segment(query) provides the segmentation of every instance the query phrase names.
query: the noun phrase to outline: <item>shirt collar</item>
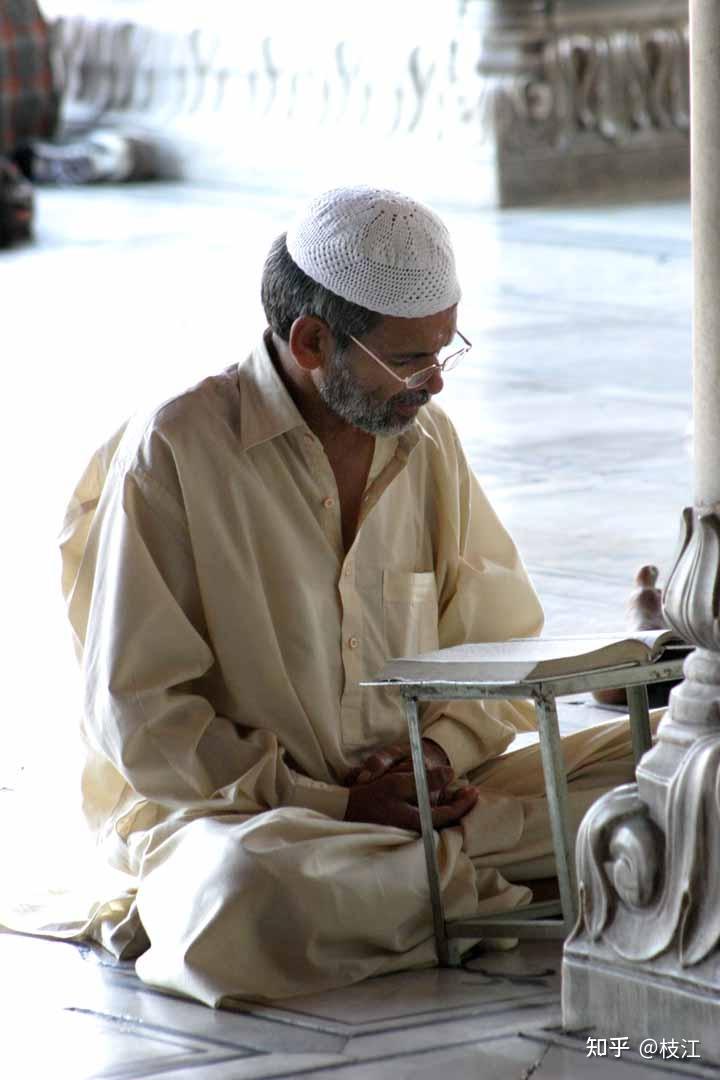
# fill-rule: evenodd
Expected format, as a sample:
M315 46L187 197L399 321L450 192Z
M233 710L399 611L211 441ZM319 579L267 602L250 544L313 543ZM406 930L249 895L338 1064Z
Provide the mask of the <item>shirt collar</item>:
M296 428L307 426L275 368L268 349L269 329L259 344L239 367L237 373L240 396L241 424L240 436L241 448L247 450Z
M248 450L296 428L307 428L306 422L299 411L278 373L269 352L268 343L271 331L267 330L259 343L237 370L241 417L240 440L242 450ZM397 454L406 460L418 442L421 433L427 437L428 433L417 420L397 438Z

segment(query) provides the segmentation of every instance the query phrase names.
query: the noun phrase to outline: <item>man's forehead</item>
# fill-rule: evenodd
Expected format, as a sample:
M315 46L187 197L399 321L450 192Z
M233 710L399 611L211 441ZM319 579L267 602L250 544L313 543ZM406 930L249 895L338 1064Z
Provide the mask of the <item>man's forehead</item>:
M457 304L445 310L430 316L407 318L391 316L384 316L371 333L367 334L367 339L382 344L391 349L395 347L401 350L413 345L428 351L432 351L448 341L456 329L457 319Z

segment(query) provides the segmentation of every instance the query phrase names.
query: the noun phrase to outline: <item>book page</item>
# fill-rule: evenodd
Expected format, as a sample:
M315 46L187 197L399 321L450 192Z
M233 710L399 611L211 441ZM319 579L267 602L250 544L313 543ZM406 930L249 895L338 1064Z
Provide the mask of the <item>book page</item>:
M637 633L601 634L583 636L518 639L503 642L471 643L388 661L383 671L376 676L377 680L410 681L514 682L594 671L599 669L651 662L659 656L665 643L676 637L672 631L665 629Z
M396 658L424 663L466 663L471 664L492 662L501 665L508 662L534 665L541 661L584 655L598 652L611 646L627 642L638 642L652 654L658 644L662 645L670 638L675 636L671 630L664 630L610 633L583 636L549 637L514 639L502 642L470 643L408 657Z

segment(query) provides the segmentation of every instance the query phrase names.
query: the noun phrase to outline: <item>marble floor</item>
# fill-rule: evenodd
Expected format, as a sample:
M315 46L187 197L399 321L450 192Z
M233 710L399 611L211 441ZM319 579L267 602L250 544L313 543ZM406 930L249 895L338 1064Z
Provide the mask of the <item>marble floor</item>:
M118 963L88 947L0 933L0 1002L2 1021L2 1075L11 1080L139 1080L155 1076L171 1080L251 1080L325 1076L342 1080L420 1080L441 1075L449 1080L584 1080L585 1076L610 1080L647 1080L651 1077L716 1077L720 1072L703 1065L698 1046L682 1042L682 1032L667 1033L677 1041L672 1059L649 1046L624 1048L622 1031L604 1047L593 1047L586 1032L563 1033L560 1010L560 944L526 942L513 952L487 953L466 962L462 969L418 971L380 977L344 991L314 995L269 1006L237 1001L229 1009L215 1010L151 990L136 978L131 964Z
M549 633L618 628L634 567L647 560L669 568L682 506L690 500L690 237L688 204L680 202L495 212L440 206L455 238L465 292L458 325L474 344L472 356L447 378L443 401L459 429L473 466L520 545L547 610ZM41 783L56 791L62 762L72 760L78 698L71 646L58 596L55 539L67 497L90 452L138 405L157 399L244 356L262 328L257 276L270 239L286 226L297 205L294 198L222 189L153 185L40 192L36 243L0 256L3 380L0 461L9 526L2 530L3 599L7 620L0 777L0 836L13 836L17 797ZM342 993L320 995L272 1008L238 1004L237 1010L217 1012L143 988L131 969L87 948L0 934L0 1074L7 1077L132 1078L357 1077L552 1078L719 1075L697 1059L641 1058L636 1049L589 1057L585 1036L560 1031L559 946L525 944L513 952L480 956L458 971L423 971L378 979ZM565 722L586 723L586 712L567 706Z

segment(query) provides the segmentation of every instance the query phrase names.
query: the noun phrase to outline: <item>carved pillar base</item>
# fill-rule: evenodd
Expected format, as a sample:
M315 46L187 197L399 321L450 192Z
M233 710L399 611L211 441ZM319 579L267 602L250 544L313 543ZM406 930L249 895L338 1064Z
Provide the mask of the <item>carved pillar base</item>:
M623 965L614 954L600 947L578 947L567 954L563 963L563 1025L568 1030L582 1031L585 1038L627 1039L626 1048L656 1061L682 1060L698 1057L707 1064L720 1062L720 1004L717 963L710 963L686 977L673 959L643 965L642 970L632 965ZM598 1022L601 1009L602 1023Z
M576 929L566 943L563 967L563 1024L568 1029L593 1028L598 1037L629 1037L633 1049L645 1038L678 1042L696 1040L703 1061L720 1062L720 684L720 518L716 509L685 510L683 543L665 594L666 614L676 630L698 647L685 663L685 681L672 692L669 712L659 727L657 744L642 758L636 783L611 791L591 808L580 829L577 850L580 914Z

